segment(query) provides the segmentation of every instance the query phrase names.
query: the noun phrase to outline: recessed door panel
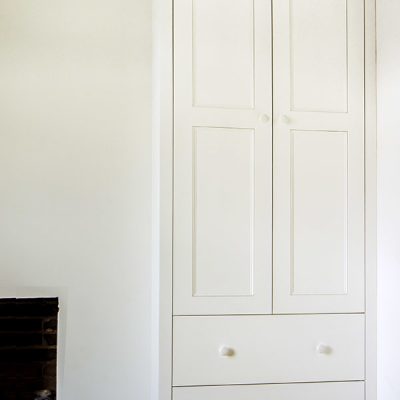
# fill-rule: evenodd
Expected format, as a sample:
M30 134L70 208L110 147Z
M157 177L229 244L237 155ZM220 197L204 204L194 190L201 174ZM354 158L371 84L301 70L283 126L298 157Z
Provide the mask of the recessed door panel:
M214 128L194 128L194 173L193 180L194 184L193 237L193 296L253 296L254 239L254 130Z
M243 108L254 108L254 11L253 0L193 0L193 101L195 106L204 107Z
M347 78L348 66L347 4L347 0L290 0L290 51L291 87L291 110L310 112L320 111L331 112L347 112L348 106L347 102L348 84Z
M347 132L313 131L305 131L291 130L291 199L292 203L291 212L291 295L343 295L347 293L347 282L348 268L347 264L348 242L347 233L348 219L348 176Z

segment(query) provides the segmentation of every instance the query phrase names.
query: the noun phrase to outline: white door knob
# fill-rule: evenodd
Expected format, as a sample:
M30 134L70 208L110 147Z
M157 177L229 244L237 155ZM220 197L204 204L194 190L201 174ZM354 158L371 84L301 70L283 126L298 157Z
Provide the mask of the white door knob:
M270 119L269 115L267 114L260 114L259 119L260 122L264 123L268 123Z
M235 352L234 349L226 346L222 346L219 350L219 353L221 357L230 357L234 356Z
M286 124L289 124L291 121L290 117L287 115L285 114L281 116L281 121Z
M329 345L323 344L322 343L318 345L316 349L319 354L321 354L328 355L332 353L332 349Z

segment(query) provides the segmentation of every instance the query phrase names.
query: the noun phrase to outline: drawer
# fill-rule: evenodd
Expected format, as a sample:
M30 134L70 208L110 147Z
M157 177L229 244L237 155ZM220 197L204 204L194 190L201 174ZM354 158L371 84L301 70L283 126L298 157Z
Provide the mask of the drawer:
M355 314L341 315L216 316L174 317L173 359L173 386L214 385L278 383L299 382L364 381L364 316Z
M173 393L173 400L364 400L364 382L342 382L340 383L322 383L300 384L278 385L255 385L251 386L243 385L236 386L206 387L186 387L174 388Z

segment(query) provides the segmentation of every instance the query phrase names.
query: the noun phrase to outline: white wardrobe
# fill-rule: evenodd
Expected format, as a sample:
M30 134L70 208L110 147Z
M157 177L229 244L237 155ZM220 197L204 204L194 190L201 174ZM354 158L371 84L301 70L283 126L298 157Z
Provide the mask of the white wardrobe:
M171 396L173 400L353 400L374 400L373 394L367 395L365 382L367 367L366 281L368 277L366 242L367 213L366 206L368 154L366 150L366 37L366 5L364 0L175 0L173 11L173 113L172 228Z

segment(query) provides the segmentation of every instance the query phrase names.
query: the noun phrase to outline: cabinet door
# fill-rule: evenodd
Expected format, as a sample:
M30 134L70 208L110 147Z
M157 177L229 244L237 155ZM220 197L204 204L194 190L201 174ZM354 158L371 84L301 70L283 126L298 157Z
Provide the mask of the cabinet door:
M271 2L263 0L175 0L175 43L174 106L175 110L174 147L174 315L256 313L270 313L272 300L272 221L272 135L271 112L272 107L271 46Z
M364 19L363 0L275 0L273 4L274 26L274 134L274 313L360 312L364 310L364 85Z

